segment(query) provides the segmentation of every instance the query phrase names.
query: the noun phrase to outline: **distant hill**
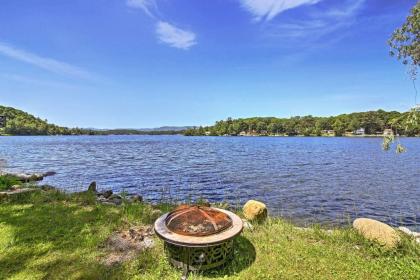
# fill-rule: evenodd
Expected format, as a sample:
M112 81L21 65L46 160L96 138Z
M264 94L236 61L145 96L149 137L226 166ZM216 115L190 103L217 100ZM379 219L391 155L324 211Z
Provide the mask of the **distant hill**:
M183 131L185 130L194 128L194 126L161 126L163 127L153 128L141 128L137 130L144 131Z
M70 129L65 127L61 127L53 124L49 124L48 122L23 111L10 107L0 106L0 116L6 116L6 124L5 128L0 129L0 133L10 135L59 135L81 134L85 131L81 131L78 129Z
M46 120L41 119L21 110L10 107L0 106L0 116L6 116L6 124L5 128L0 128L0 135L77 135L108 135L112 134L117 135L145 135L174 134L178 134L184 132L185 130L195 128L191 126L182 127L166 126L156 128L134 129L95 129L69 128L51 124Z

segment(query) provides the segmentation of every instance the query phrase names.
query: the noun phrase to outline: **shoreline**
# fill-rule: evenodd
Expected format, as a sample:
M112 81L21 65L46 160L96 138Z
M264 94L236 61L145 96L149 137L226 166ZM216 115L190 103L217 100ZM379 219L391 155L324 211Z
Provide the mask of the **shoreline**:
M107 136L173 136L196 137L283 137L288 138L286 137L294 138L292 137L307 138L382 138L388 135L344 135L340 136L318 135L307 135L309 136L303 135L195 135L173 134L98 134L94 135L84 134L78 134L68 135L64 134L52 135L10 135L0 134L0 137L43 137L47 136L51 137L70 136L80 136L93 137L102 136L106 137ZM409 136L405 135L394 136L396 137L403 138L420 138L420 135Z
M9 279L81 278L86 279L108 279L178 279L182 272L169 264L164 245L153 231L154 221L165 213L173 210L177 205L163 204L152 205L140 200L134 201L121 197L121 203L104 203L97 199L105 193L98 193L95 189L97 185L92 183L86 190L78 193L65 193L53 187L32 185L33 191L21 192L5 197L0 195L0 244L8 244L0 247L0 278ZM388 231L371 240L369 236L360 231L357 224L353 223L353 227L337 227L326 229L319 225L299 227L282 218L269 216L261 220L251 220L253 213L245 208L249 201L240 209L236 209L235 213L240 216L244 224L243 232L235 240L235 258L224 267L211 270L210 274L200 272L192 275L187 279L248 279L252 280L269 279L283 279L291 276L295 279L365 279L369 278L386 279L416 279L420 270L420 243L410 230L391 228L381 223ZM389 232L394 241L387 240ZM378 224L374 220L368 223Z

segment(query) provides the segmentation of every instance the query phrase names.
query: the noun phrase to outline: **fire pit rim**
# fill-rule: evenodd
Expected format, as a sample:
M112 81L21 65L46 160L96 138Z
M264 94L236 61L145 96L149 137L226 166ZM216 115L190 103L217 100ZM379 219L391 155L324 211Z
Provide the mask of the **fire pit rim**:
M166 213L161 216L155 221L154 226L155 232L160 238L169 243L175 245L185 247L197 247L210 246L219 244L223 243L228 240L233 238L241 233L243 229L243 222L240 217L233 213L227 210L211 207L214 209L220 211L224 213L230 217L232 221L232 226L224 231L216 233L211 235L203 236L189 236L178 234L174 232L167 228L166 223L166 218L171 212Z

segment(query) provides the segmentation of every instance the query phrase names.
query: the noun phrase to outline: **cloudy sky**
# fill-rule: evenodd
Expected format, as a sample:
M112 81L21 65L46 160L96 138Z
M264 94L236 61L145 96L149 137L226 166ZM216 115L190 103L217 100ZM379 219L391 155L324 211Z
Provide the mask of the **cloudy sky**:
M388 55L386 42L393 30L403 22L415 0L220 0L205 1L185 0L28 0L24 1L2 0L0 4L0 104L19 108L61 125L104 128L125 127L135 128L168 125L206 125L228 117L315 115L329 115L382 108L388 110L406 110L413 105L413 89L404 67Z

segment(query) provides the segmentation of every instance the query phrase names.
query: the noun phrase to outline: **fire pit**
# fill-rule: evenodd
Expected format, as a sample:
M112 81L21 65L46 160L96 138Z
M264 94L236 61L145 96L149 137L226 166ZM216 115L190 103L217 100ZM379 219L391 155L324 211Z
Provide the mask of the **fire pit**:
M193 271L211 269L222 265L232 258L234 246L233 238L242 232L243 226L243 222L238 216L231 212L226 210L215 208L195 205L191 206L183 205L173 211L165 214L156 220L154 227L157 235L164 240L165 249L171 263L176 267L183 269L183 277L180 279L186 279L188 272Z

